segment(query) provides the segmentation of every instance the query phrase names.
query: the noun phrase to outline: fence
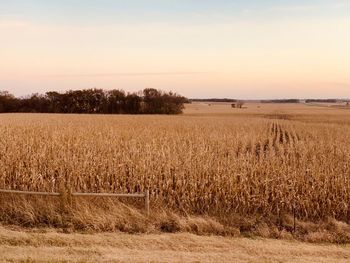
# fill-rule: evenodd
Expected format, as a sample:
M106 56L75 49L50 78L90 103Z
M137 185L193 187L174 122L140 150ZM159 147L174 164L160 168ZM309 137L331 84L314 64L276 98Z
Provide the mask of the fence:
M149 203L150 205L149 196L149 190L145 190L144 193L126 194L105 193L78 193L80 192L71 193L72 196L76 196L87 197L91 196L92 197L116 197L135 198L144 198L145 206L145 211L148 217L150 213ZM61 194L62 193L52 192L44 192L26 191L12 190L8 190L0 189L0 193L16 194L29 195L51 196L60 196Z

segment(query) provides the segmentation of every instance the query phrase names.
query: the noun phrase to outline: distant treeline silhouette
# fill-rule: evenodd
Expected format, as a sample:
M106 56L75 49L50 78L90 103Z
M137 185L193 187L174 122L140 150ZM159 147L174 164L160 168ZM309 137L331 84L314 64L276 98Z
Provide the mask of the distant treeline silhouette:
M307 103L336 103L339 101L336 99L308 99L304 101Z
M237 102L237 99L221 98L209 98L207 99L192 99L188 100L191 102L193 101L202 102Z
M5 113L22 112L45 113L90 113L113 114L181 114L184 107L184 103L188 101L186 98L175 93L171 92L166 92L150 88L147 88L142 91L135 93L127 93L122 90L111 90L107 91L102 89L71 90L63 93L53 91L48 92L44 95L38 94L33 94L30 96L18 98L7 92L0 92L0 112Z
M276 99L272 100L261 100L261 103L300 103L300 100L298 99Z

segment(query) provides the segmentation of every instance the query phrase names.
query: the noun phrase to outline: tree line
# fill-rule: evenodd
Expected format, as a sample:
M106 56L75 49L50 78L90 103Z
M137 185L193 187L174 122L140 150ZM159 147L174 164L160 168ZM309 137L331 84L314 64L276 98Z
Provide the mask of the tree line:
M300 103L300 100L298 99L274 99L272 100L262 100L259 102L264 103Z
M305 102L308 103L336 103L339 101L336 99L306 99Z
M202 99L198 99L194 98L196 99L191 99L188 101L193 102L191 101L196 102L227 102L225 103L230 102L235 102L239 101L237 99L223 98L214 98Z
M160 90L149 88L135 93L127 93L122 90L87 89L81 90L71 90L64 92L51 91L44 94L33 94L29 96L18 98L6 91L0 92L0 113L22 112L45 113L89 113L112 114L179 114L183 112L184 104L187 100L186 98L175 93L171 92L165 92Z

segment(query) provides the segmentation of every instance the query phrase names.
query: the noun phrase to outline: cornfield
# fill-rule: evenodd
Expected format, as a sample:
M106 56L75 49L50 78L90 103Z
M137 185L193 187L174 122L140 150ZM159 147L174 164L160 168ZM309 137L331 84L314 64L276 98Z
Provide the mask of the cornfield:
M163 209L185 214L229 217L231 215L260 215L268 217L283 213L293 214L299 219L315 221L330 218L350 222L350 122L348 116L320 117L309 115L250 114L202 114L189 114L181 116L143 116L16 114L5 114L0 116L0 189L43 191L58 191L62 183L69 191L86 192L132 193L149 189L152 209Z

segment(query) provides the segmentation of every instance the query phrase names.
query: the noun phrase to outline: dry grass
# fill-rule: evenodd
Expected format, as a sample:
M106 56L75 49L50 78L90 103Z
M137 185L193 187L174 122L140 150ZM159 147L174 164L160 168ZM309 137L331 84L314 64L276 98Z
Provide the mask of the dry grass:
M196 226L182 225L178 222L196 216L206 217L218 224L212 231L220 233L252 233L269 237L287 237L291 234L306 240L322 240L340 242L350 242L349 220L350 216L350 112L346 110L304 105L247 105L248 109L231 109L227 104L213 105L200 104L188 106L184 116L112 116L90 115L6 114L0 116L0 188L24 190L59 191L62 186L68 191L133 193L149 188L151 193L151 209L154 215L165 214L164 218L150 222L142 216L140 201L126 201L134 209L109 200L91 202L80 199L60 207L59 201L35 200L1 196L0 218L3 222L32 226L71 226L76 229L90 229L98 231L124 230L128 232L183 231L201 232ZM330 227L339 222L345 222L341 227ZM133 222L131 227L124 223L129 220ZM294 234L294 214L296 218L296 230Z
M263 239L251 239L210 236L206 237L183 233L179 234L147 234L135 235L106 233L92 234L64 234L48 229L33 229L29 231L19 228L11 230L0 226L0 262L7 262L313 262L317 263L336 262L350 262L350 249L349 245L338 246L334 245L319 245L290 241L283 241Z

